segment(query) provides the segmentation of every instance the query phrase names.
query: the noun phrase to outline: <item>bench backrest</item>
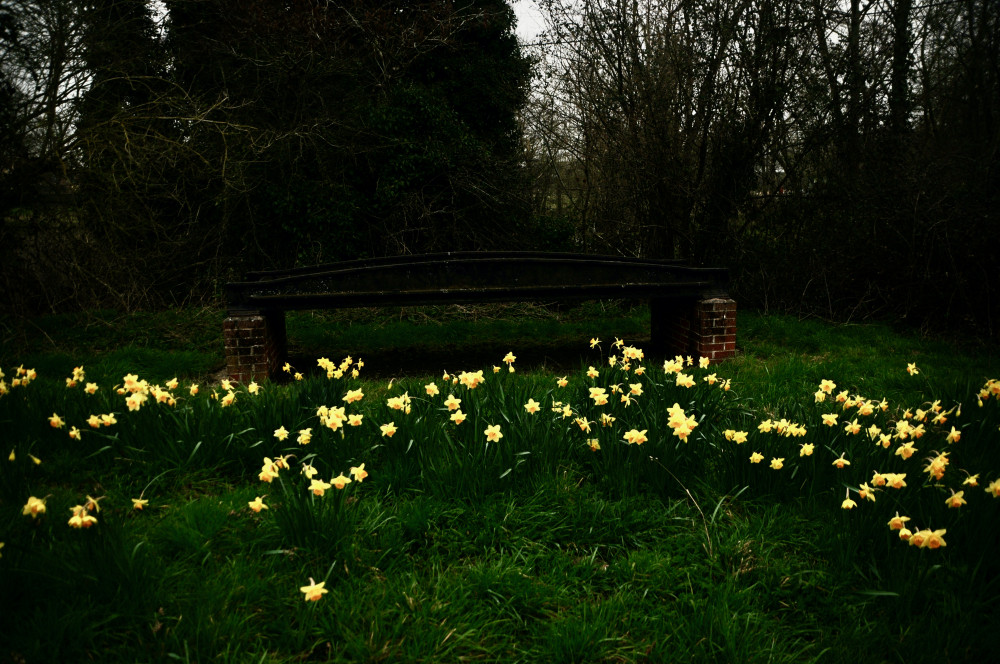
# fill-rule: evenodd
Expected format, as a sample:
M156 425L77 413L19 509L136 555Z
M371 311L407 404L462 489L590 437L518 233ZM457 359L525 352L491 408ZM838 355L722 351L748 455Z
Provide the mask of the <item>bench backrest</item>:
M689 267L678 261L562 253L528 252L450 252L444 253L359 260L286 270L249 273L245 282L227 284L227 303L230 311L479 302L559 299L650 298L701 298L725 295L728 277L726 269Z

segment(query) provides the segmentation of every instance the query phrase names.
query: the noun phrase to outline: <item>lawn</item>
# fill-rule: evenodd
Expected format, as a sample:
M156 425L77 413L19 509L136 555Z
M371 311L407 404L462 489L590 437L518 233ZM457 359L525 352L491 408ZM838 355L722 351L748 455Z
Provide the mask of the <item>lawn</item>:
M21 321L2 319L0 456L0 661L353 662L357 661L708 662L987 661L999 651L1000 529L1000 368L995 348L908 336L879 325L837 325L741 312L737 359L703 367L697 358L648 357L641 350L649 321L645 309L593 304L577 307L448 308L289 315L292 366L281 381L243 385L222 383L221 312L188 310L126 316L112 312Z

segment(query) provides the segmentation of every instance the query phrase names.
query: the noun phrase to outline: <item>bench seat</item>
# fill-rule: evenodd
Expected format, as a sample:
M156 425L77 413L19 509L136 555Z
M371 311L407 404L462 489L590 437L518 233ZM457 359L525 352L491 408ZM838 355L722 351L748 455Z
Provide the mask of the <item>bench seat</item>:
M605 299L648 299L651 307L651 340L657 350L708 357L713 360L725 359L735 354L735 302L727 295L728 275L725 269L690 267L679 261L543 252L454 252L361 260L285 270L249 273L245 281L226 284L227 316L224 326L228 372L233 379L244 381L274 376L286 358L284 311L292 310L524 301L567 301Z

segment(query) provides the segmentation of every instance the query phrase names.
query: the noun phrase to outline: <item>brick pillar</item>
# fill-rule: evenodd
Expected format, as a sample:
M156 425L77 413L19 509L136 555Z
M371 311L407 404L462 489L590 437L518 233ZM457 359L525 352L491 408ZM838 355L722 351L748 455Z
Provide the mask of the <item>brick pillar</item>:
M228 374L230 379L245 383L254 380L261 380L276 376L286 355L286 334L284 312L233 312L223 321L223 331Z
M698 301L695 306L695 325L691 335L694 352L698 357L706 357L713 361L717 361L735 357L736 323L736 301L727 297L718 297Z
M650 301L651 327L651 340L654 348L670 357L677 355L691 355L695 357L706 357L714 361L735 357L736 313L736 302L726 296L701 300L655 299Z

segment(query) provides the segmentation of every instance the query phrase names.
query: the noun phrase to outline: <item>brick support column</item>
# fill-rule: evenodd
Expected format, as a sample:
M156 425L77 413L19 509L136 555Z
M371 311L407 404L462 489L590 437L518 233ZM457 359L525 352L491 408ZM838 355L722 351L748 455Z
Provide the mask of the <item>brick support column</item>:
M700 300L685 300L655 299L650 301L651 325L651 340L654 347L669 356L680 354L696 357L707 357L714 362L735 357L736 321L736 302L726 296Z
M228 374L230 379L245 383L251 381L274 377L278 372L285 359L287 345L284 312L233 312L223 321L223 331Z
M709 358L712 362L731 358L735 356L736 324L736 302L728 297L719 297L698 301L695 306L695 315L696 323L692 332L692 343L696 356Z

